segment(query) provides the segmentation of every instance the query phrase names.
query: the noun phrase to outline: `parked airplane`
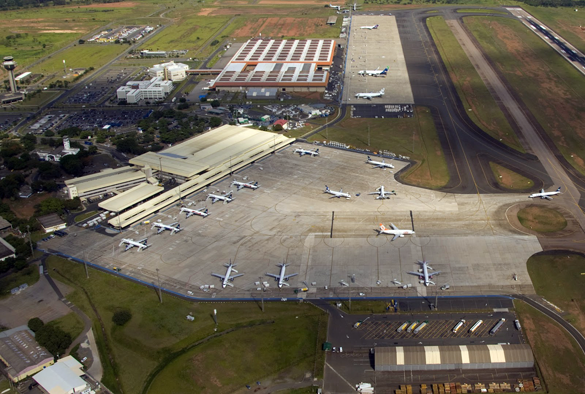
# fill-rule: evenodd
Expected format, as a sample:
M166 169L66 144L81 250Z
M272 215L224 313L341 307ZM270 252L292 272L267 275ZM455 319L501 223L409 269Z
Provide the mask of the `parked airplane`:
M181 207L180 213L186 212L186 218L188 218L193 215L197 215L199 216L206 217L210 214L209 213L207 208L193 209L185 207Z
M442 273L439 271L435 271L429 272L434 269L425 261L418 261L422 268L417 271L419 272L408 272L408 274L415 275L419 277L420 283L424 283L425 286L434 285L436 284L432 280L433 276Z
M218 201L223 201L224 203L228 203L233 201L234 199L232 196L232 191L228 193L223 195L219 194L220 195L210 193L207 197L206 200L208 199L212 199L212 204L213 204Z
M225 264L223 265L227 268L225 276L224 275L213 273L210 275L220 278L222 281L222 288L226 288L226 286L234 287L233 286L233 284L229 282L233 282L235 278L245 275L243 274L239 274L237 270L232 267L236 267L236 264L232 264L230 260L230 264ZM238 275L231 275L232 272L236 273Z
M368 193L370 194L368 195L373 195L377 194L378 196L377 195L376 199L389 199L390 197L390 195L396 195L396 192L393 190L389 192L390 191L385 191L385 190L384 186L379 186L381 187L377 188L375 192Z
M367 156L367 161L366 163L374 165L377 168L394 168L394 165L390 163L385 163L385 159L382 160L382 162L372 160L370 156Z
M377 29L379 26L377 23L376 25L368 26L362 26L359 28L364 29L368 29L370 30Z
M157 234L159 234L166 230L167 230L171 231L171 235L172 235L183 230L181 228L179 223L175 222L169 225L159 222L155 222L151 228L151 229L158 228Z
M341 6L337 5L335 5L329 4L328 7L330 8L337 9L335 10L341 11Z
M320 155L319 154L319 149L314 150L314 151L302 149L303 148L296 148L293 153L299 153L300 156L307 155L311 155L312 157Z
M358 72L358 74L363 76L365 75L378 77L377 76L386 76L389 68L387 67L382 70L379 69L379 67L375 70L362 70Z
M299 274L297 273L286 275L286 267L290 264L281 263L283 264L278 264L276 265L280 267L280 272L277 276L277 274L266 273L266 275L275 278L278 282L278 287L281 288L284 286L289 286L289 284L284 282L287 281L292 277L293 277Z
M345 197L346 199L350 199L350 197L351 197L349 193L344 193L341 188L339 192L337 192L330 189L329 189L327 185L325 185L325 189L324 193L332 194L332 197L330 198L338 198Z
M364 98L370 100L373 98L380 97L382 97L383 96L385 92L385 88L382 88L379 92L371 93L358 93L354 96L357 98Z
M400 286L402 286L402 283L396 279L395 279L391 281L393 284Z
M241 182L234 180L231 185L232 186L236 186L238 191L242 189L243 188L249 188L254 190L259 188L258 182L253 183L249 182L248 183L244 182Z
M543 199L545 199L552 200L551 196L561 194L561 187L559 187L556 191L550 192L545 192L542 188L540 193L535 193L530 195L529 198L534 198L539 197Z
M395 235L394 236L391 241L393 241L399 237L404 237L404 235L411 235L415 234L415 230L404 230L398 229L392 222L391 225L392 229L388 229L381 223L380 222L380 227L378 231L378 235L384 234L393 235Z
M124 238L126 239L122 239L119 245L121 247L124 243L126 246L125 251L127 251L132 248L137 247L139 252L151 246L150 244L147 244L147 238L145 238L141 240L135 241L132 239L128 239Z

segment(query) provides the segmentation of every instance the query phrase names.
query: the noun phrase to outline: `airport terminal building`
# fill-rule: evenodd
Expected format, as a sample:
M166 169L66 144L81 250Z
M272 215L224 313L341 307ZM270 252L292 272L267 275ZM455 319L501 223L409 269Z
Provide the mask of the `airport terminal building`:
M255 38L245 43L234 56L209 88L233 91L246 90L250 88L258 88L275 87L282 91L325 91L329 78L329 70L332 64L335 50L335 41L330 39L282 40Z

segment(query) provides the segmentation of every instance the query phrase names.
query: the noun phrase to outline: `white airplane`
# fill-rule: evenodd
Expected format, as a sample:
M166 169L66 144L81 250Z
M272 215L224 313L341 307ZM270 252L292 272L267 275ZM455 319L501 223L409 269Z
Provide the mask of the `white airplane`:
M385 163L385 159L382 160L382 162L372 160L370 156L367 156L367 162L365 163L371 164L375 166L375 168L394 168L394 165L390 163Z
M175 222L169 225L159 222L155 222L151 228L151 229L158 228L157 234L159 234L166 230L167 230L171 231L171 235L172 235L183 230L181 228L179 223Z
M388 229L381 223L380 222L380 227L378 231L378 235L385 234L390 235L394 235L394 236L391 241L393 241L399 237L404 237L404 235L411 235L415 234L415 231L411 230L404 230L398 229L392 222L391 225L392 229Z
M230 264L224 264L224 265L227 269L225 275L218 274L214 273L211 274L212 276L220 278L222 281L222 288L226 288L226 286L234 287L233 286L233 284L229 282L233 282L235 278L245 275L243 274L238 274L238 273L237 269L232 268L236 266L236 264L232 264L230 260ZM232 272L236 273L238 275L231 275Z
M186 212L186 218L188 218L193 215L197 215L199 216L206 217L210 214L209 213L207 208L193 209L185 207L181 207L180 213Z
M383 96L385 92L385 88L382 88L379 92L371 93L358 93L354 96L357 98L364 98L370 100L373 98L380 97L382 97Z
M375 192L368 193L370 194L368 195L373 195L377 194L378 196L377 195L376 199L389 199L390 197L390 195L396 195L396 192L393 190L389 192L390 191L385 191L385 190L384 186L379 186L381 187L377 188Z
M137 247L139 252L151 246L150 244L147 244L147 238L143 238L145 239L135 241L132 239L122 239L119 245L120 247L124 244L126 245L125 252L134 247Z
M243 188L249 188L254 190L259 188L258 182L253 183L249 182L247 183L234 180L230 186L236 186L238 191L242 189Z
M374 77L381 76L386 76L389 68L387 67L382 70L379 69L379 67L375 70L362 70L358 72L358 75L366 76L364 75L372 76L376 76Z
M330 198L338 198L345 197L346 199L350 199L350 197L351 197L349 193L344 193L341 188L339 192L337 192L330 189L329 189L327 185L325 185L325 189L324 193L332 194L332 197Z
M328 7L330 8L337 9L335 10L341 11L341 6L337 5L335 5L329 4Z
M281 288L284 286L291 286L287 283L284 282L287 281L292 277L293 277L299 274L297 273L286 275L286 268L289 264L282 263L284 264L280 264L276 265L282 268L280 268L280 272L277 276L277 274L266 273L266 275L275 278L278 282L278 287Z
M402 286L402 283L396 279L395 279L391 281L392 283L398 286Z
M539 197L543 199L545 199L552 200L551 196L561 194L561 187L559 187L556 191L550 192L545 192L542 188L540 193L535 193L530 195L529 198L534 198Z
M434 285L436 284L432 280L433 276L442 273L439 271L434 271L430 272L428 271L434 269L425 261L418 261L422 268L417 271L419 272L408 272L408 274L415 275L419 277L420 283L424 283L425 286Z
M312 157L320 155L319 154L319 149L314 150L314 151L302 149L303 148L296 148L293 153L299 153L300 156L307 155L311 155Z
M222 195L213 194L209 194L206 199L212 199L212 204L213 204L218 201L223 201L224 203L228 203L233 201L234 199L232 196L232 192L229 192L229 193Z
M362 26L359 28L363 29L366 29L371 30L376 29L380 26L377 24L376 25L366 26Z

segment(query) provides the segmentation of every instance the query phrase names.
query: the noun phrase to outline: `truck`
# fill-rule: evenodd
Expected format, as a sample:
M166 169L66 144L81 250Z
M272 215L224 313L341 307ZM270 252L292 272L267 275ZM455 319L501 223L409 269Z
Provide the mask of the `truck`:
M407 332L410 333L414 330L417 325L418 325L419 321L416 321L414 322L408 327Z
M495 335L495 334L501 327L505 322L506 320L507 319L503 318L490 330L489 334L491 335Z
M408 322L403 323L397 330L398 333L402 332L402 331L407 328L410 323L410 321L406 321Z
M456 324L452 331L453 333L457 333L460 328L465 324L465 320L463 318L461 321Z
M475 331L483 322L483 320L478 320L469 330L470 333L476 332Z
M521 331L521 326L519 320L516 319L514 322L515 326L518 331Z
M428 326L428 321L425 321L417 327L413 332L415 335L419 333L427 324Z

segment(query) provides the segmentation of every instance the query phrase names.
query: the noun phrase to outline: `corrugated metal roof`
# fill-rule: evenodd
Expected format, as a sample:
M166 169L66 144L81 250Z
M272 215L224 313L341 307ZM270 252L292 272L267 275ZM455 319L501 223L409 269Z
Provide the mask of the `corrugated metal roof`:
M98 204L100 208L108 211L119 212L148 198L158 193L162 192L164 188L160 186L145 183L137 186Z

